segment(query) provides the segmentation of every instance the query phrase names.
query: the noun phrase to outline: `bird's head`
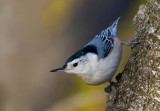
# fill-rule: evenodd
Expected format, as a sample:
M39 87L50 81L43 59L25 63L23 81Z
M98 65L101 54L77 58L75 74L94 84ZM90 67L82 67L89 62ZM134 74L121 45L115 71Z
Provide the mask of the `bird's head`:
M68 73L83 74L88 74L90 70L90 67L93 61L95 61L92 59L97 59L97 50L95 46L89 45L85 47L74 54L68 59L63 67L51 70L51 72L58 72L63 71Z
M82 57L74 59L71 57L74 57L74 55L72 56L68 59L63 67L51 70L51 72L58 72L63 71L69 73L81 74L85 72L85 68L87 67L87 63L88 59L86 55L84 56L80 56ZM71 60L72 59L74 60Z

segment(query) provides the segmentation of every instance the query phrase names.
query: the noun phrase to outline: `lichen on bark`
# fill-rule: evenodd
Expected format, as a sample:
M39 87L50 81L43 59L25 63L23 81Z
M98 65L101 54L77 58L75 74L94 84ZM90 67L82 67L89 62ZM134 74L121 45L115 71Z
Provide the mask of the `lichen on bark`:
M133 22L136 26L136 35L138 38L138 42L140 42L133 50L126 66L124 70L123 75L117 87L117 95L115 103L111 98L111 94L107 96L107 106L106 111L160 111L160 0L148 0L147 4L143 5L140 6L138 12L135 17L134 16Z

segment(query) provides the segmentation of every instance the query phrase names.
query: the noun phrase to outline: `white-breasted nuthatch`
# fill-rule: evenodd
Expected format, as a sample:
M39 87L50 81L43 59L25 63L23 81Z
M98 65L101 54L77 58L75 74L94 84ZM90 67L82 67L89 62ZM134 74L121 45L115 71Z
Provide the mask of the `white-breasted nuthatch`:
M98 85L102 84L106 82L110 82L112 79L117 70L119 65L122 58L122 44L126 44L122 42L116 37L118 21L121 18L119 17L113 24L106 29L101 31L98 35L97 35L86 45L82 49L78 51L74 54L68 59L63 67L51 70L51 72L56 72L63 71L68 73L72 73L76 74L84 80L85 82L86 83L90 85Z

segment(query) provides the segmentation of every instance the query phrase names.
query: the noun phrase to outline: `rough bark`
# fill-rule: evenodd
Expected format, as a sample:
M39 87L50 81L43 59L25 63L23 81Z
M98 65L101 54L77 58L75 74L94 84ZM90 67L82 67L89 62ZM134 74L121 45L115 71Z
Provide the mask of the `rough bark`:
M107 96L107 106L106 111L160 111L160 0L148 0L147 4L145 5L141 5L138 12L135 17L133 21L136 26L136 36L138 37L138 41L140 42L133 50L131 54L130 58L124 70L123 75L117 88L117 94L116 101L113 102L112 97L111 99L111 94Z

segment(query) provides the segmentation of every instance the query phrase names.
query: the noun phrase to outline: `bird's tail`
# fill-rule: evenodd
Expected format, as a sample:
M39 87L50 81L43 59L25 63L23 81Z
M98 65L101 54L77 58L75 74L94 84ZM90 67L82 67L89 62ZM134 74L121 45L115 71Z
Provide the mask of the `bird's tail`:
M114 22L111 26L106 29L101 31L100 34L100 35L109 36L107 37L113 36L111 37L116 37L117 32L117 28L118 22L120 18L120 17L115 21Z

